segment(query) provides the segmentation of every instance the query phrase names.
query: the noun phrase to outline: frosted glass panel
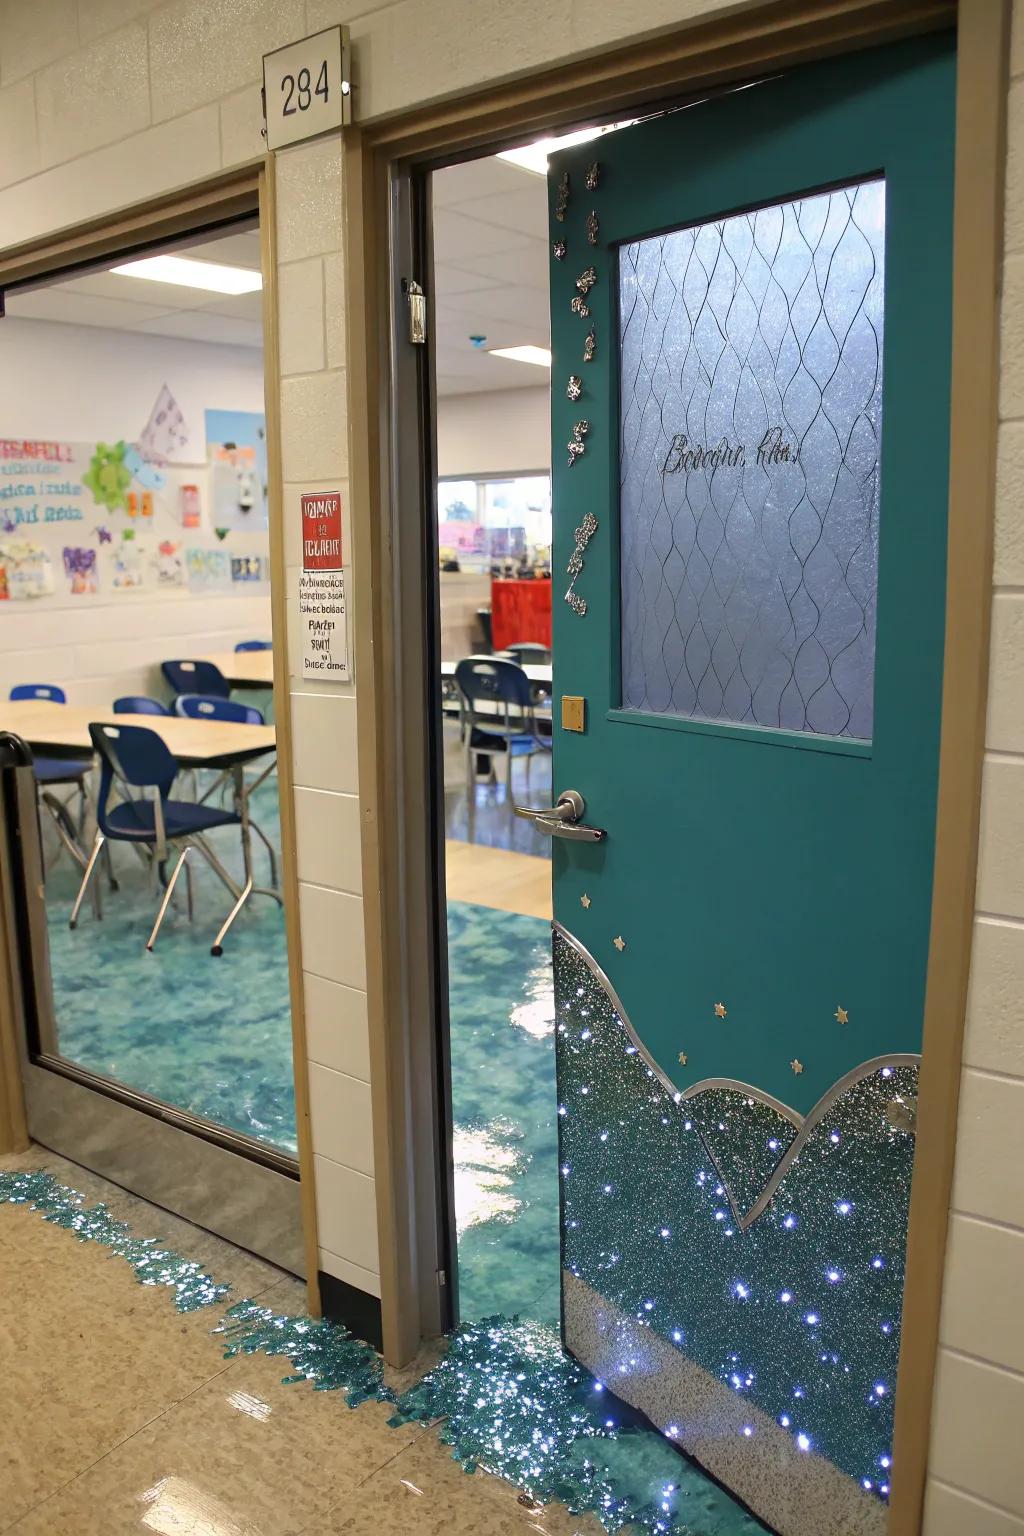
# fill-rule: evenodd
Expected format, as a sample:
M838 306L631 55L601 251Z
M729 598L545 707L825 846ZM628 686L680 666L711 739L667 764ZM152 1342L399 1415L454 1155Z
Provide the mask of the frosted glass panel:
M622 706L640 711L864 739L872 734L881 431L885 189L880 179L637 241L620 251Z

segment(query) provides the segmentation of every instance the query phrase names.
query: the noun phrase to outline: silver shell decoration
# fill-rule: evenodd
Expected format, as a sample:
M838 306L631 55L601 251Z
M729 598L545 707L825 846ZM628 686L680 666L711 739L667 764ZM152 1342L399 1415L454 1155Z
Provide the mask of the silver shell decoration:
M578 457L584 454L585 450L584 438L589 431L590 427L589 422L584 419L574 425L572 438L567 445L569 454L568 464L571 469Z
M587 318L590 314L590 309L585 300L581 295L576 295L571 302L571 312L577 315L581 318Z
M557 221L564 222L570 197L570 181L569 172L565 170L560 180L557 193L554 214Z
M568 381L566 389L566 394L568 399L575 402L580 399L583 391L583 382L581 377L577 375L571 375Z
M596 211L592 210L588 214L586 220L586 234L588 243L592 246L598 245L599 225L599 220Z
M590 164L587 169L585 179L585 186L588 191L593 191L597 189L599 183L601 168L599 163L595 161Z
M553 255L556 260L561 261L565 259L567 252L567 246L565 240L558 240L553 242L552 249Z
M596 330L592 326L585 339L583 357L583 361L586 363L593 361L596 349Z
M597 282L597 274L594 267L590 266L576 279L576 286L580 293L584 295L588 294L590 290Z
M576 581L584 566L584 552L598 525L596 517L588 512L585 516L581 525L575 531L575 546L566 569L573 579L564 595L564 599L577 616L584 616L587 611L587 600L574 592Z

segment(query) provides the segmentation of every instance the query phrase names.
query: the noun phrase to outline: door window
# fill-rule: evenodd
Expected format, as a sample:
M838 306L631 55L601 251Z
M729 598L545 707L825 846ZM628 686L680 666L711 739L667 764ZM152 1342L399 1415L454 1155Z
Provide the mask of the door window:
M876 178L639 240L620 248L619 284L621 364L621 668L624 709L867 740L872 738L882 402L885 182Z

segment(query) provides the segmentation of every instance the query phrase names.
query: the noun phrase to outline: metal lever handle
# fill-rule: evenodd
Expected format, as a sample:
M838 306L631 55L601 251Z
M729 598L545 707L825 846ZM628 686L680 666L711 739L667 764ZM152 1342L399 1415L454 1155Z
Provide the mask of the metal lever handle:
M515 815L533 822L538 828L550 835L578 840L597 841L603 840L606 834L603 829L593 827L580 823L585 810L585 803L581 795L575 790L567 790L560 794L554 807L531 808L514 806Z

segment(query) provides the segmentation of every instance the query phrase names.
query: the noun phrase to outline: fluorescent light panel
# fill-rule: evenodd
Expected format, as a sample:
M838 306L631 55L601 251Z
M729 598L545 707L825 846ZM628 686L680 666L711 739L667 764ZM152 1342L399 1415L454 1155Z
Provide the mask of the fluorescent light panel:
M258 271L169 255L163 255L131 261L110 269L113 273L141 279L225 294L236 295L257 291L262 288L262 277Z
M532 345L521 345L502 348L488 349L490 355L524 363L532 364L550 369L552 355L550 349Z

